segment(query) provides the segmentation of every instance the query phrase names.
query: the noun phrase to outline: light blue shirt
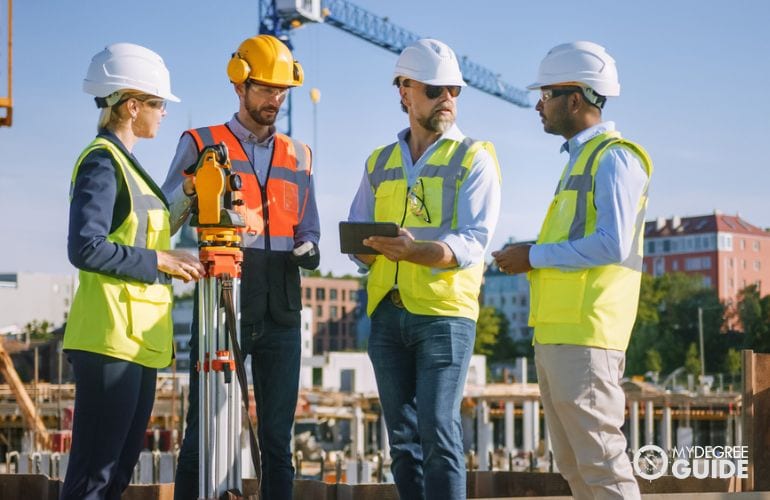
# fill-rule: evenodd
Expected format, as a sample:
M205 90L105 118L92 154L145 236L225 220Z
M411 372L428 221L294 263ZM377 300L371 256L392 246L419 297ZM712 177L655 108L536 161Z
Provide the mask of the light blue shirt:
M555 268L565 270L574 270L618 263L626 259L631 254L639 201L644 192L648 177L640 159L628 149L621 146L612 146L601 156L595 177L594 200L597 217L595 232L581 239L557 243L537 244L531 247L529 254L530 263L533 268ZM561 151L569 153L569 170L574 164L587 141L602 133L615 130L615 123L606 121L582 131L561 146Z
M460 269L483 262L484 253L491 239L498 220L500 208L500 182L497 165L491 155L483 148L475 156L466 181L460 187L457 199L457 228L442 235L439 240L447 244L453 253ZM410 129L404 129L397 136L402 155L402 161L407 177L409 188L415 183L424 165L443 140L463 141L466 136L454 125L429 147L416 162L412 161L407 139ZM348 221L374 221L374 194L365 168L362 180L351 206ZM366 271L366 267L357 259L350 257Z
M182 172L189 166L197 162L199 154L196 144L190 134L184 133L180 139L166 179L161 188L170 203L170 217L172 233L183 224L189 214L191 206L191 199L184 194L182 185L184 178ZM261 185L267 181L267 173L272 159L275 130L263 141L258 141L256 137L238 121L235 114L227 125L239 141ZM320 222L316 202L313 178L311 173L308 199L303 217L294 229L294 242L304 242L308 241L318 244L320 235Z

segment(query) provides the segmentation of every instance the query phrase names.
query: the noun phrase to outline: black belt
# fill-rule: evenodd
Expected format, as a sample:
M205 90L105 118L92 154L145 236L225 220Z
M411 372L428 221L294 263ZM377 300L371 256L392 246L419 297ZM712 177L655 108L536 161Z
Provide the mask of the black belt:
M401 299L399 290L397 289L393 289L388 292L388 297L393 304L394 305L399 308L404 308L404 305Z

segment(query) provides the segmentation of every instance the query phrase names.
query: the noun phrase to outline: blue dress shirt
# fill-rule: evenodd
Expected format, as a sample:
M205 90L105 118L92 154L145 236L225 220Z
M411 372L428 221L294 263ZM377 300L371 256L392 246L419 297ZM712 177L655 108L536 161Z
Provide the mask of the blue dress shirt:
M580 239L556 243L536 244L530 248L529 259L533 268L555 268L565 270L574 270L618 263L626 259L631 253L639 202L649 178L636 154L621 146L612 146L601 156L595 178L594 201L597 215L596 232ZM596 125L580 132L562 145L561 150L569 153L569 170L574 164L587 141L602 133L615 130L615 123L608 121Z
M491 239L498 220L500 208L500 181L497 166L489 153L482 149L476 154L466 181L461 185L457 199L457 228L443 235L439 240L447 244L453 253L460 269L483 262L484 253ZM412 161L407 139L410 128L402 130L397 136L402 155L402 163L406 171L408 186L412 186L416 181L428 159L443 140L463 141L466 136L454 125L428 148L416 162ZM374 194L365 168L362 180L351 206L348 221L374 221ZM350 257L365 270L366 266L357 259Z
M170 214L172 233L185 222L191 207L191 199L184 194L182 185L184 178L182 172L188 167L196 163L199 155L198 149L190 134L184 133L180 139L166 179L162 186L163 191L170 202ZM264 141L258 141L256 137L238 121L235 114L227 125L241 144L260 184L264 185L272 157L275 133L273 128L271 133ZM317 245L320 237L320 223L316 201L313 179L311 169L309 196L303 217L295 228L294 233L295 242L311 242ZM260 240L259 244L265 244Z

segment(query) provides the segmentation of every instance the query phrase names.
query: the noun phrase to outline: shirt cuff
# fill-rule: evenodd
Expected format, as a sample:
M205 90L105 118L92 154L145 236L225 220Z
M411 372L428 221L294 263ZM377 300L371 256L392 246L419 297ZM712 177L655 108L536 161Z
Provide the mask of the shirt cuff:
M544 245L535 244L530 247L529 252L529 262L531 267L535 269L549 267L546 257L546 253Z
M471 257L470 254L467 241L457 234L447 234L439 239L439 241L444 243L449 247L453 254L457 263L456 268L460 269L469 267L475 263ZM434 268L434 273L445 271L448 269L440 269Z
M366 264L355 256L354 254L347 255L350 259L352 261L358 266L358 272L361 274L366 274L370 271L370 266Z

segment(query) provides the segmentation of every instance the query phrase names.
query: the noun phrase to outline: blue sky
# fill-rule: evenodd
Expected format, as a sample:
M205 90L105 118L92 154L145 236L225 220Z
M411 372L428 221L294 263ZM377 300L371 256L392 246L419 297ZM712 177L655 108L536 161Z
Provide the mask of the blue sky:
M604 113L626 136L646 146L655 164L648 217L707 214L716 208L770 228L770 167L764 147L770 139L770 33L770 1L696 1L594 2L487 0L396 1L354 0L356 4L414 32L446 41L458 53L501 74L506 81L522 88L534 79L539 62L551 46L573 40L591 40L606 46L618 65L623 94L608 103ZM110 43L128 41L145 45L163 56L172 73L172 89L183 101L170 106L157 139L140 142L134 152L159 183L164 178L180 133L187 128L225 122L237 108L237 100L225 73L226 62L241 40L257 32L257 1L195 2L176 0L120 2L16 1L14 7L14 126L0 129L0 232L0 271L74 272L66 257L67 193L74 160L95 133L97 111L90 97L80 87L91 56ZM338 252L337 221L344 219L361 176L365 158L375 146L394 141L395 133L407 125L390 78L397 56L331 26L309 25L294 33L295 56L305 68L306 84L294 92L294 136L316 148L316 185L322 221L321 270L339 273L354 272L354 266ZM563 139L545 134L534 109L523 109L469 88L459 98L458 126L469 136L494 142L504 175L502 212L491 250L510 239L534 239L566 158L558 152ZM319 87L317 144L313 144L313 112L308 90ZM0 69L0 83L6 80L5 66Z

